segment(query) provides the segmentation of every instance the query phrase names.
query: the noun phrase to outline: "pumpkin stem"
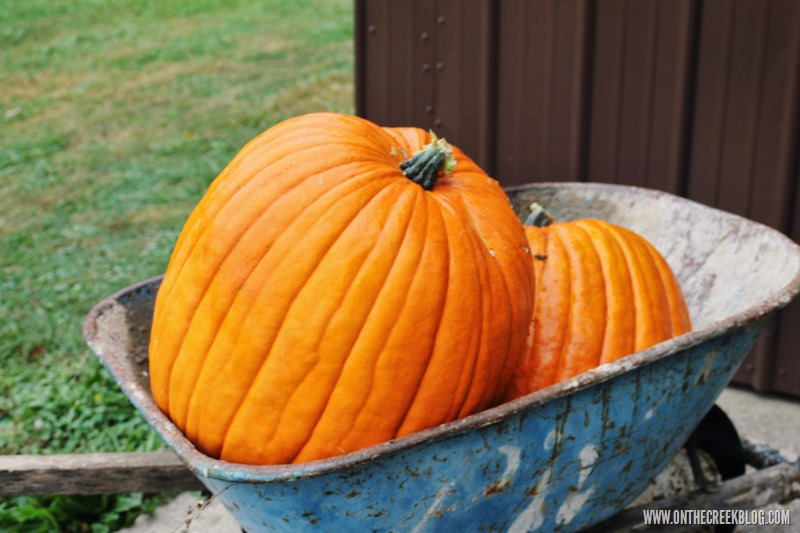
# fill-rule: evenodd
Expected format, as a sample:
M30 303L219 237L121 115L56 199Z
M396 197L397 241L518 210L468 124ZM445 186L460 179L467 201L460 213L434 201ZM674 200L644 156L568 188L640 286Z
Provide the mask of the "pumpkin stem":
M554 221L553 217L547 212L543 206L536 202L533 202L529 207L531 212L524 221L524 225L531 226L544 227L553 223Z
M440 168L445 175L450 173L455 169L456 163L451 147L444 138L440 139L431 131L431 142L418 151L410 158L400 163L400 167L408 178L420 185L426 190L432 190L439 176Z

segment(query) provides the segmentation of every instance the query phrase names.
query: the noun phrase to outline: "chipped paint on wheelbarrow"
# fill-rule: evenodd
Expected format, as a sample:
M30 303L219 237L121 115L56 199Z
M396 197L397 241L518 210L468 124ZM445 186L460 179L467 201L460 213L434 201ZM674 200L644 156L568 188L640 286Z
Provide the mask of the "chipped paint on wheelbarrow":
M661 250L683 284L694 323L694 331L522 398L463 419L339 457L301 464L258 467L228 463L200 454L157 408L149 392L146 357L153 300L161 279L155 278L125 289L99 303L88 316L83 328L86 340L142 414L206 486L219 497L246 531L378 530L383 531L575 531L608 518L631 502L673 457L730 380L770 314L788 303L800 290L800 248L780 233L745 219L666 194L639 188L597 184L534 184L507 190L520 217L534 199L562 220L588 216L606 219L640 232Z

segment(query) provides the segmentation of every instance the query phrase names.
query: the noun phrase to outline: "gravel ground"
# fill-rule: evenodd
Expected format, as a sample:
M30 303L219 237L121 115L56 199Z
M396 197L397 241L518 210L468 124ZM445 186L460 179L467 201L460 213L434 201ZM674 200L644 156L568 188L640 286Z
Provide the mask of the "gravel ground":
M800 401L758 394L740 388L727 388L717 402L732 420L741 436L754 444L765 444L777 449L788 461L797 461L800 456ZM198 494L184 493L173 501L163 506L151 517L141 516L135 525L122 531L130 533L241 533L240 527L220 502L214 501L204 506ZM770 505L764 509L791 509L793 525L766 529L754 526L740 526L735 529L737 533L760 533L764 531L779 533L800 533L800 498L786 505Z

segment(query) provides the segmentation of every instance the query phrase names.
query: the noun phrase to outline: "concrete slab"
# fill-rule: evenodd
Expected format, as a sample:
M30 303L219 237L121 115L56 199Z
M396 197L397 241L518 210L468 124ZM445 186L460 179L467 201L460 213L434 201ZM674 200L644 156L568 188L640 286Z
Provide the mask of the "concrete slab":
M717 403L726 413L733 422L741 437L752 443L769 445L782 453L785 459L791 462L797 461L800 456L800 401L778 396L761 394L741 388L729 387L723 393Z
M133 526L119 531L126 533L241 533L241 529L236 521L219 500L204 501L199 493L186 492L179 495L173 500L159 508L153 516L139 516Z

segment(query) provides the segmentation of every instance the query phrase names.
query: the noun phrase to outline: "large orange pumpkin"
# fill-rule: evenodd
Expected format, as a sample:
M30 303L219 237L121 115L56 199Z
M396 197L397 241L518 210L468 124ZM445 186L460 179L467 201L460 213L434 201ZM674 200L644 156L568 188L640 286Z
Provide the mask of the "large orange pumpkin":
M527 347L504 398L511 400L651 346L691 330L689 314L680 285L662 255L642 236L621 226L594 219L584 219L568 222L553 222L540 206L535 205L524 228L530 244L535 275L536 295Z
M149 356L152 391L159 406L202 452L236 463L275 464L306 461L342 454L452 420L496 404L524 347L532 305L532 266L523 229L501 187L460 151L416 128L383 128L357 117L334 114L309 114L282 122L249 142L212 184L187 221L176 244L156 301Z

